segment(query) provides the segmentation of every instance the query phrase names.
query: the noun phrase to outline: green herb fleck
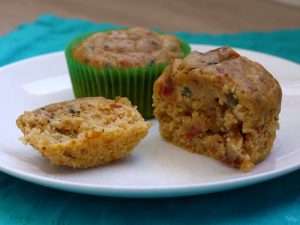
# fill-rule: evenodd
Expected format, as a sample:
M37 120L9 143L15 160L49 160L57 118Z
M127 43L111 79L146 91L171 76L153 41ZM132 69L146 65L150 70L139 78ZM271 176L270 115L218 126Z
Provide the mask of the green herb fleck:
M227 106L228 105L231 107L235 107L239 102L240 101L236 98L235 98L233 93L232 92L228 92L230 93L225 94Z
M183 87L182 94L182 96L187 97L191 97L192 95L192 93L190 89L188 88L190 87Z
M80 114L80 111L78 110L72 109L74 108L70 108L68 109L69 111L72 115L76 115Z

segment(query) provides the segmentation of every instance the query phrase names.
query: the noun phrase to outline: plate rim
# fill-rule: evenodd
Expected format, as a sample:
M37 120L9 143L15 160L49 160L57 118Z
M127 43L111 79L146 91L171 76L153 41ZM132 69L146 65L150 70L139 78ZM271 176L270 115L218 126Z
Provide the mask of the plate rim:
M44 177L28 173L17 172L14 170L10 170L0 165L0 171L14 177L31 183L64 191L68 191L76 193L82 193L92 195L111 197L138 198L150 198L173 197L179 197L220 192L222 191L231 190L260 183L265 182L298 170L300 167L300 163L296 163L289 166L277 170L273 170L263 173L256 174L249 177L245 177L233 178L226 181L221 181L209 182L205 184L181 185L174 185L171 187L158 186L160 187L128 187L124 188L116 186L99 186L74 182L70 181L66 182L54 178Z
M94 195L116 197L144 198L165 197L172 197L187 196L199 194L215 193L216 192L243 187L270 180L297 170L300 169L300 161L285 167L275 170L271 170L267 172L255 174L250 176L234 178L224 181L218 181L208 182L204 184L199 183L195 184L182 185L162 186L137 187L107 186L103 185L99 186L90 184L86 184L70 181L65 181L50 177L46 177L5 167L0 164L0 171L14 177L36 184L61 190ZM0 68L0 72L15 66L19 66L33 60L43 60L43 58L54 57L58 55L64 54L64 51L57 51L55 52L47 53L30 57L28 58L5 65ZM296 66L300 66L297 62L294 62L287 59L261 52L234 47L234 49L238 51L240 50L275 58L295 65ZM221 46L213 45L191 44L192 49L201 47L214 48L220 47Z

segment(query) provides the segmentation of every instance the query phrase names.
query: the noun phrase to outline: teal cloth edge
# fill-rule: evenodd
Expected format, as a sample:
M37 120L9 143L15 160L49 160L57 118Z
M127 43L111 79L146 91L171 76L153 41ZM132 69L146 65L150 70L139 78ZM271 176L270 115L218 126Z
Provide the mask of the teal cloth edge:
M0 172L0 225L13 225L17 224L28 225L69 225L92 224L186 224L241 224L241 220L245 224L300 224L300 170L274 180L235 190L207 195L180 198L164 199L127 199L100 197L77 194L60 191L36 185L14 178ZM33 24L23 24L0 38L0 66L32 56L55 51L63 50L66 43L75 36L81 33L102 29L117 27L116 25L104 24L99 25L86 21L75 19L63 19L50 14L39 17ZM283 57L300 63L300 48L299 44L300 36L300 30L284 30L263 33L259 32L250 32L235 34L209 35L205 34L192 34L181 32L175 33L180 37L192 43L220 45L227 45L261 51Z

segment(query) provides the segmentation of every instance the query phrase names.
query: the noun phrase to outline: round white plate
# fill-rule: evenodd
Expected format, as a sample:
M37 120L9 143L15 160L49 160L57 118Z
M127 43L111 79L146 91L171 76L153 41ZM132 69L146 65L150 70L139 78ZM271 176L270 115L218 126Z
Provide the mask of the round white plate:
M91 169L79 170L53 166L30 146L26 146L17 139L23 135L15 124L16 118L26 110L27 111L52 103L67 100L74 98L63 52L56 53L35 57L2 67L0 71L0 96L1 100L0 111L0 170L5 173L38 184L54 188L70 191L96 195L131 197L161 197L180 196L209 193L236 188L256 183L282 175L300 168L300 122L299 118L300 106L300 65L280 58L252 51L237 49L239 53L261 63L279 80L284 93L280 118L281 127L279 131L271 153L267 159L258 165L250 172L246 173L229 167L219 162L201 155L190 153L162 140L159 134L157 121L153 120L154 124L151 128L149 134L136 148L131 157L104 166ZM194 50L205 51L215 48L215 46L193 45Z

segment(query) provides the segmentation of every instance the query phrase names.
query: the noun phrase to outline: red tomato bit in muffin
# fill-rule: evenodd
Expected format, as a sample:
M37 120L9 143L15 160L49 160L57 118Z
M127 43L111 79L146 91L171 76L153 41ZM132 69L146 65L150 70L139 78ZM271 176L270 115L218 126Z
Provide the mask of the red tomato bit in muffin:
M165 96L169 96L172 95L172 94L174 91L175 90L173 84L171 76L170 78L169 76L166 80L165 85L161 87L161 94Z
M117 104L111 104L110 107L114 109L119 108L123 107L122 106Z
M196 125L192 125L190 129L186 132L185 137L186 135L186 138L190 139L200 134L201 132L201 131Z

